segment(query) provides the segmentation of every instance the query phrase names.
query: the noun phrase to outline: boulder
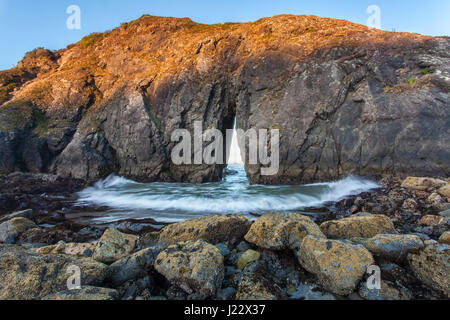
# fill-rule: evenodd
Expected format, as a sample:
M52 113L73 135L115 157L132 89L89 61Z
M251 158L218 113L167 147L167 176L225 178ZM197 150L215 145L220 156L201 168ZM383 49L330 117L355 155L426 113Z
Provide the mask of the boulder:
M221 286L224 276L224 270L223 257L215 246L202 240L188 241L171 246L159 254L156 259L154 266L157 271L164 276L171 282L177 285L188 293L199 293L207 297L214 295Z
M450 245L450 231L447 231L445 232L441 235L439 239L439 243L443 244L447 244Z
M413 273L416 277L418 279L426 285L436 290L441 292L450 297L450 245L444 244L433 244L426 247L418 253L412 253L407 256L408 261Z
M41 247L35 250L41 254L63 254L73 256L81 256L88 257L92 256L93 252L97 246L97 242L89 243L65 243L64 241L60 241L55 245Z
M447 182L443 180L431 178L423 177L407 177L402 183L401 187L403 188L424 191L429 189L430 188L437 188L445 185Z
M0 224L0 243L10 244L15 243L16 239L23 233L28 230L37 226L34 222L28 219L21 217L17 217Z
M242 240L250 227L251 222L242 215L213 215L177 223L164 227L160 234L159 239L160 243L173 244L184 241L204 240L213 244L224 242L231 242L236 243Z
M277 300L281 297L277 289L273 280L268 273L264 266L262 262L257 263L253 264L244 270L242 274L239 282L237 291L236 296L236 300Z
M436 206L440 205L444 201L440 195L438 193L434 192L427 198L426 202L431 205Z
M431 215L426 215L421 218L418 223L419 226L436 226L441 224L445 222L445 218L441 216Z
M450 218L450 209L447 209L447 210L439 212L439 215L443 217Z
M425 246L420 237L415 235L406 235L384 234L380 234L368 239L360 238L355 238L351 240L354 243L363 245L367 249L375 256L392 261L400 262L405 260L407 253L416 252Z
M28 209L26 210L20 211L9 214L0 218L0 222L4 222L18 217L30 219L31 215L33 214L33 210L32 209Z
M138 279L146 276L150 268L152 268L157 256L160 252L157 248L148 248L139 251L135 253L130 256L123 258L113 263L110 267L110 279L115 286L119 286L126 282L126 281Z
M105 263L111 263L120 259L130 254L134 249L136 244L137 238L135 235L126 234L122 233L116 229L109 228L104 232L97 245L95 249L93 254L93 258L98 261Z
M89 258L47 254L43 255L32 251L28 251L21 247L10 245L0 245L0 300L30 300L41 299L47 295L67 290L67 280L74 274L69 272L70 267L75 266L80 268L81 272L81 286L98 286L103 283L108 274L108 268L106 265Z
M394 226L390 218L384 215L379 215L371 214L373 215L358 216L354 216L337 220L333 220L322 223L320 227L326 236L331 239L349 239L357 237L360 238L370 238L378 234L385 233L396 233Z
M82 288L73 290L67 290L45 296L42 300L65 300L74 301L78 300L85 301L93 301L97 300L101 301L112 300L117 300L119 295L117 290L113 289L99 287L87 286L82 286Z
M361 283L359 289L359 295L366 300L411 300L411 295L406 289L398 290L392 282L381 280L381 289L368 289L366 282Z
M325 238L325 236L317 225L309 217L294 213L268 213L261 217L255 222L254 222L249 231L245 236L246 241L254 244L261 248L269 250L274 250L295 249L299 247L303 238L308 235L312 235L321 238Z
M248 265L254 262L259 260L261 256L260 252L253 250L250 249L250 250L245 251L239 258L237 261L237 268L241 270L242 270Z
M443 196L447 198L450 198L450 183L447 184L439 189L438 192L441 196Z
M316 276L319 282L326 290L338 295L348 295L352 293L366 272L367 267L374 264L374 260L370 252L361 245L355 245L337 240L331 240L316 238L308 235L302 242L299 252L298 259L303 268L312 273Z

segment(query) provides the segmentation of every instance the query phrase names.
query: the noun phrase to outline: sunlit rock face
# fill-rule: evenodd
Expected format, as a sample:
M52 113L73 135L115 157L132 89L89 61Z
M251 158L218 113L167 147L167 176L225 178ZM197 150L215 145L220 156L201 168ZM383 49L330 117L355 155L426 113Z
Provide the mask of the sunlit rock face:
M348 174L373 176L387 173L429 176L448 176L450 153L449 91L450 87L449 39L375 30L345 21L307 16L282 15L244 24L201 25L190 20L144 16L109 32L91 35L65 49L53 52L41 49L28 54L14 69L0 72L0 172L25 171L55 173L62 176L94 180L113 172L140 181L177 181L198 183L219 180L223 177L225 164L173 165L171 152L176 144L171 138L174 130L183 128L193 131L195 121L202 121L204 130L215 128L225 133L236 122L236 129L279 129L280 135L279 170L275 175L261 176L261 164L245 166L251 183L276 184L299 183L332 179Z

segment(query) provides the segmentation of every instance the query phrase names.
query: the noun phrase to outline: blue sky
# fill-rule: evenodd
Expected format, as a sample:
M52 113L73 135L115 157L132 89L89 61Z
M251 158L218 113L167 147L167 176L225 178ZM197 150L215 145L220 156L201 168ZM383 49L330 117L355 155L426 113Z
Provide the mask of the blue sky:
M38 47L53 49L59 49L77 41L87 34L104 31L117 27L123 22L133 20L144 14L178 17L188 17L195 21L203 23L239 22L254 21L262 17L286 13L293 14L308 14L349 20L358 23L365 24L369 15L365 12L369 5L378 5L381 10L381 29L414 32L430 35L450 35L450 0L444 0L338 0L229 0L225 1L207 0L59 0L0 0L0 70L11 68L23 57L24 53ZM68 5L78 5L81 9L81 30L69 30L66 26L66 21L69 16L66 12Z

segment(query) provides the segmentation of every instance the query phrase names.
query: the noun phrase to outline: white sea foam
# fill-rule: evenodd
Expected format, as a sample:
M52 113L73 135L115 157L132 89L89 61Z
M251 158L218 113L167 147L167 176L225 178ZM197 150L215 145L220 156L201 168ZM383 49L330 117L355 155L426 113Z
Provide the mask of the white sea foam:
M379 187L377 183L360 177L350 176L341 180L327 183L320 183L298 186L267 186L249 185L242 167L231 166L235 173L229 176L222 182L198 185L177 183L154 183L142 184L121 177L111 176L80 192L79 205L92 205L107 206L114 209L126 210L142 218L151 218L167 221L182 220L187 217L208 215L218 213L239 213L244 214L252 212L257 213L272 211L279 211L298 210L305 207L320 206L327 202L335 201ZM110 215L111 220L115 220L114 215ZM123 212L119 215L123 218Z

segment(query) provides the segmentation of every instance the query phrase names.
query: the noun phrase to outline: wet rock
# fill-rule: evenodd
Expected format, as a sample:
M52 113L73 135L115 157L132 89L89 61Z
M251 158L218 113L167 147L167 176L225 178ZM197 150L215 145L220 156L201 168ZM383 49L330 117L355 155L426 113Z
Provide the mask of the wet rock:
M308 283L302 283L295 287L294 288L295 292L294 290L290 295L290 299L293 299L298 300L298 299L310 301L331 300L336 300L336 298L331 294L323 291L319 289L316 285Z
M445 212L449 212L447 214L447 216L450 216L450 203L446 202L447 203L443 203L436 205L432 206L433 213L436 213L440 215L446 215L441 213Z
M366 300L411 300L411 294L404 287L400 290L396 288L394 284L388 281L381 280L381 289L369 289L366 282L361 283L359 289L359 295Z
M97 242L91 243L65 243L64 241L60 241L58 244L49 246L41 247L35 251L41 254L63 254L73 256L81 256L88 257L92 256L93 252L97 246Z
M417 210L418 209L418 205L416 201L414 199L408 198L403 202L402 209L405 210L411 211L413 212Z
M441 292L450 297L450 245L444 244L432 244L434 245L429 245L418 253L412 253L407 256L409 264L416 278L428 286L436 290Z
M437 205L442 204L440 203L444 202L443 198L437 193L432 193L426 200L428 204L436 206Z
M14 243L21 234L28 230L37 226L34 222L28 219L20 217L17 217L5 222L0 224L0 243L10 244Z
M62 255L43 255L30 251L28 251L18 246L8 245L0 245L0 300L29 300L40 299L50 294L56 293L67 290L67 281L73 273L68 273L69 268L73 266L79 267L81 271L81 284L85 286L101 286L108 274L108 267L104 264L98 262L90 258L78 257L73 257Z
M427 190L431 188L436 188L444 186L447 182L442 180L438 179L423 177L407 177L402 183L401 187L403 188L417 190Z
M150 232L144 234L139 237L138 244L140 249L144 249L148 247L151 247L156 246L159 240L159 232Z
M450 218L450 209L443 211L438 214L443 217Z
M439 238L439 243L443 244L447 244L450 245L450 231L447 231L443 233Z
M355 238L351 240L353 243L362 245L371 252L374 256L387 259L387 260L400 262L405 260L407 253L416 252L425 246L420 237L413 235L380 234L368 239L360 238Z
M115 286L119 286L127 281L136 279L144 277L148 272L150 268L152 268L157 256L160 252L157 248L148 248L142 250L135 253L130 256L123 258L113 263L110 267L111 274L110 279Z
M50 245L56 244L61 241L68 243L83 243L92 241L97 240L100 236L93 234L84 235L74 231L66 229L62 226L56 226L51 228L33 228L26 231L19 236L17 243L23 244L30 243L38 243Z
M31 209L26 209L26 210L15 212L11 214L4 216L0 218L0 223L3 222L10 220L14 218L18 218L18 217L30 219L33 213L33 210Z
M439 189L437 192L442 196L447 197L445 198L450 198L450 183L447 184Z
M231 287L226 287L228 288L220 289L217 293L217 299L222 300L233 300L235 296L237 291L235 288Z
M254 262L259 260L261 256L260 252L253 250L247 250L241 255L237 261L237 269L242 270L248 265Z
M236 249L241 252L248 251L246 250L250 249L250 247L248 243L244 241L240 242L237 246Z
M244 270L241 276L236 295L236 300L277 300L281 298L279 293L272 278L267 272L262 263L254 263Z
M307 236L303 241L300 248L298 258L301 265L308 271L316 275L319 282L326 290L339 295L348 295L353 292L365 273L368 266L373 264L374 260L370 252L361 245L353 245L342 241L322 239Z
M386 280L395 283L399 282L405 284L409 285L417 281L414 277L403 268L398 265L394 263L384 262L380 262L379 265L381 272L381 276L383 280Z
M431 227L439 225L445 222L445 218L441 216L429 215L425 215L427 216L422 217L418 223L419 226L427 226Z
M195 292L200 293L208 297L214 295L221 286L224 276L224 270L223 257L215 246L208 243L202 240L196 241L188 241L174 245L169 247L158 255L154 266L156 270L170 281L183 289L190 294Z
M321 238L325 238L319 227L309 217L294 213L270 213L264 215L255 222L254 222L249 231L245 236L246 241L254 244L261 248L269 250L275 250L294 249L299 247L303 238L308 235L312 235Z
M137 238L136 236L122 233L115 229L107 229L103 234L98 243L93 255L93 258L98 261L105 263L111 263L120 259L130 254L134 249L136 244Z
M48 295L42 298L42 300L73 300L90 301L97 300L101 301L112 300L118 300L118 294L117 290L113 289L97 287L88 286L84 286L80 289L70 290L63 291L53 294Z
M242 240L244 236L247 232L250 226L251 222L243 216L239 215L213 215L209 216L173 224L163 228L158 239L161 243L174 244L182 241L199 240L204 240L213 244L224 242L236 243Z
M216 248L218 248L220 252L224 257L230 254L230 251L227 245L223 243L218 243L220 244L216 244Z
M384 215L374 215L360 216L356 216L340 219L342 220L333 220L322 223L320 227L326 236L331 239L349 239L357 237L360 238L370 238L381 233L396 233L394 226L390 218Z

